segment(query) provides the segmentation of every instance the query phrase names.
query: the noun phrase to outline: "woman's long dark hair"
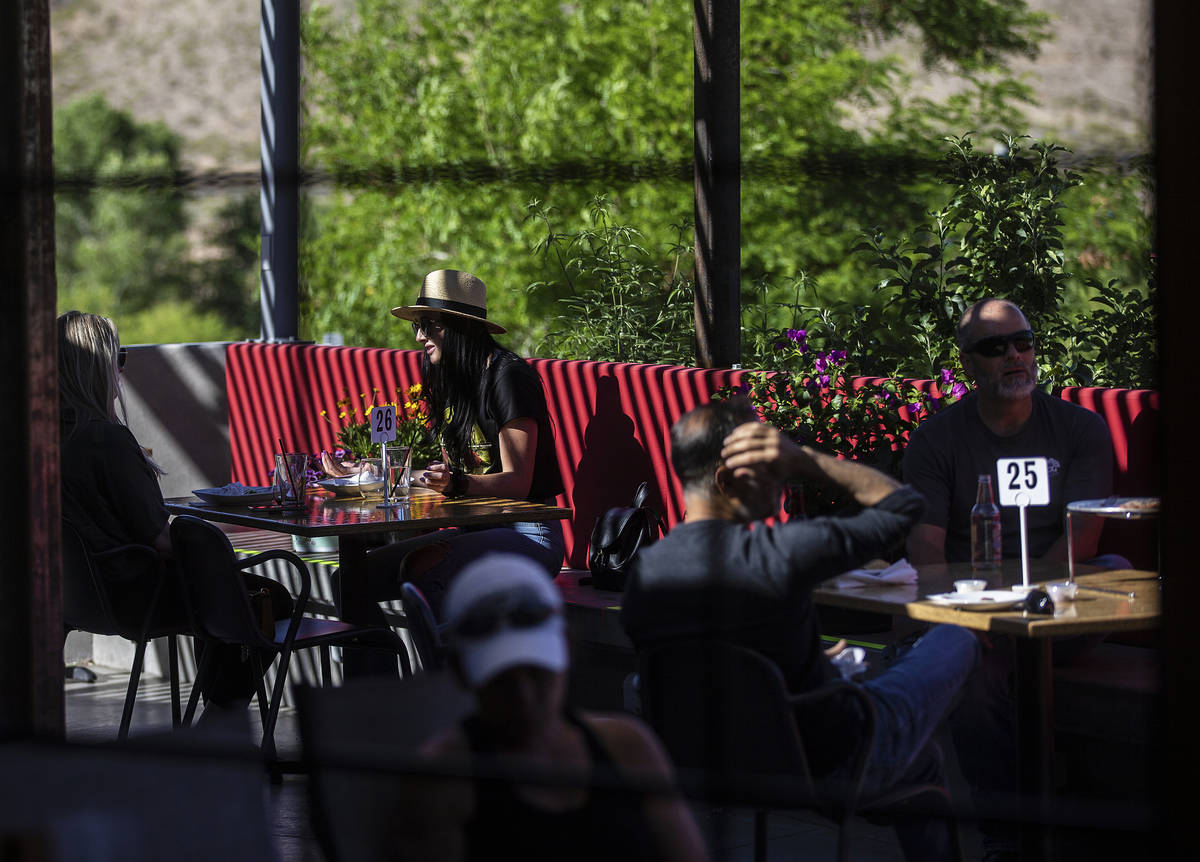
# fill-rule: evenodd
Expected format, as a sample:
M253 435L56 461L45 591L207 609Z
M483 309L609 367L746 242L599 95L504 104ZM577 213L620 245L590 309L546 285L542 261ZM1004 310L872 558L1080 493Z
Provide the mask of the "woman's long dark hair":
M489 359L495 355L496 360L509 356L517 358L515 354L499 345L482 323L444 314L440 320L444 328L440 362L436 365L430 364L427 353L422 357L421 376L428 395L435 436L439 437L454 462L462 464L470 453L471 434L479 419L477 412L480 393Z

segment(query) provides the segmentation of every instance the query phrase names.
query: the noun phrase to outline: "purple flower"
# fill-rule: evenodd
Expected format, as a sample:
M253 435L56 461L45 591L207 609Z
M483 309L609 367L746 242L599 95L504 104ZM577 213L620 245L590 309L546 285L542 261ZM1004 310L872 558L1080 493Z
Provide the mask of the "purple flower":
M950 396L953 398L958 399L964 396L967 392L967 388L965 384L961 382L955 382L950 391Z
M814 370L820 373L825 372L828 366L827 358L827 354L823 353L818 353L816 358L814 361Z
M776 341L773 345L773 351L779 351L784 349L788 346L786 341Z
M919 415L925 410L924 405L920 402L912 402L907 405L909 412L915 416Z
M806 353L808 349L806 343L807 331L800 329L788 329L786 332L787 338L792 342L797 345L798 350L801 354Z
M829 359L831 363L837 366L840 366L844 364L848 353L844 350L834 350L829 353Z
M817 377L818 382L821 387L825 387L829 385L830 380L830 376L827 374L822 374Z
M954 374L952 370L944 367L940 372L940 381L942 385L954 382Z

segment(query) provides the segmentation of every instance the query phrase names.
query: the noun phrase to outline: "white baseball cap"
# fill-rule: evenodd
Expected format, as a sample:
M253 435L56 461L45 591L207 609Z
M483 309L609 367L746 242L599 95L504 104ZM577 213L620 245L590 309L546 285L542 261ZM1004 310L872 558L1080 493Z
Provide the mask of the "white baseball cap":
M509 667L530 665L555 672L567 670L568 658L561 595L543 567L528 558L508 553L493 553L482 557L468 565L450 584L444 607L448 645L456 654L465 677L471 687L478 687Z

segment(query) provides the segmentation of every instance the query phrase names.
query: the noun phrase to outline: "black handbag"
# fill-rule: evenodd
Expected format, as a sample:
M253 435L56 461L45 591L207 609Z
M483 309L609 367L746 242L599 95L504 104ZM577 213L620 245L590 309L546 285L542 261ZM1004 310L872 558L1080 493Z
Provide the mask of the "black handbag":
M644 482L637 488L632 507L609 509L597 518L591 534L588 555L588 566L591 573L590 583L597 589L621 591L624 587L630 565L636 553L643 547L656 541L666 528L656 511L644 505L648 492L648 484Z

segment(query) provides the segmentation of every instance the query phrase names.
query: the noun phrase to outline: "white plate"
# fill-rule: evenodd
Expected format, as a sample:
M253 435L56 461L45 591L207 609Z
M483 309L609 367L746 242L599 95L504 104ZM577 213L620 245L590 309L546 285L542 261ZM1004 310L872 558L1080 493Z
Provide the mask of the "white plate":
M1075 501L1068 503L1067 508L1069 512L1096 515L1108 518L1135 520L1157 518L1161 512L1161 500L1157 497L1142 497L1136 498L1111 497L1103 499Z
M382 491L384 483L381 477L365 477L361 479L357 476L339 478L329 478L317 481L319 485L326 490L333 492L337 497L359 497L372 493Z
M225 492L219 488L196 489L191 492L208 504L221 506L240 506L259 505L271 502L273 498L273 493L271 487L245 486L246 493L232 494Z
M1011 590L987 590L965 593L954 593L932 594L926 597L930 601L936 604L964 610L985 611L992 611L1012 608L1021 605L1025 599L1025 594L1016 594Z

